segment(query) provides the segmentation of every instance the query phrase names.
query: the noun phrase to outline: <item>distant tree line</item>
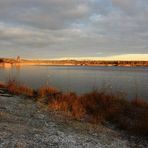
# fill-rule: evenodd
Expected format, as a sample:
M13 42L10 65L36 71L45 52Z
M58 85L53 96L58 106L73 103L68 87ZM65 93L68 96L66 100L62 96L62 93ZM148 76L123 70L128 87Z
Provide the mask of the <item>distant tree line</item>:
M4 60L2 59L0 59L0 63L4 62Z
M2 58L0 59L0 63L4 62L5 63L9 63L14 64L19 62L20 63L34 63L36 64L41 63L55 65L53 64L58 65L58 64L61 65L67 65L65 64L69 65L88 66L86 65L91 66L148 66L148 61L108 61L92 60L82 60L84 61L80 60L32 60L20 59L19 55L16 59L8 58Z

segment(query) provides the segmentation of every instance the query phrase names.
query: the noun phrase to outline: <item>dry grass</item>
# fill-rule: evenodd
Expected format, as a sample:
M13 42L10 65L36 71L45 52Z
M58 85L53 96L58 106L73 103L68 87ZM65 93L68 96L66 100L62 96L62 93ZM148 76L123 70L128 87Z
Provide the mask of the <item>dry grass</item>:
M64 111L71 114L75 119L79 119L83 117L85 113L85 109L84 108L80 102L81 98L80 100L80 97L76 97L78 96L74 93L70 93L72 92L64 94L61 93L60 95L57 95L53 98L48 100L51 100L48 103L49 109L52 110L57 110Z
M91 117L91 119L93 119L95 121L103 122L106 118L110 117L118 110L115 107L115 98L113 98L113 96L106 94L102 92L93 91L93 92L86 94L85 93L82 97L81 95L81 101L83 105L84 109L85 108L87 115Z
M54 98L58 95L56 94L60 94L60 91L57 89L53 87L45 85L46 86L43 86L37 90L37 96L39 101L43 103L48 104L48 103L52 96L52 99L54 96Z
M22 95L30 97L33 97L34 95L34 90L33 89L29 87L24 85L20 85L14 80L11 81L11 79L7 84L6 88L7 88L10 93L18 95Z
M121 104L120 111L114 123L116 123L119 127L137 135L141 135L148 136L148 107L148 103L140 99L135 99L130 102L126 101L125 102L124 104Z
M59 90L53 87L49 86L42 86L38 91L38 95L41 97L47 97L47 96L55 94L59 92Z
M36 97L38 101L40 101L48 105L49 110L54 111L54 110L63 111L67 113L77 120L81 120L82 119L87 122L97 123L101 123L110 122L116 125L118 128L123 129L133 134L138 135L148 136L148 102L146 102L141 99L133 99L132 101L128 101L124 99L120 99L122 98L117 95L114 95L103 91L99 92L100 91L95 91L79 96L78 97L75 93L69 92L71 93L62 93L57 89L53 87L45 86L42 87L34 93L35 91L31 88L28 87L24 85L20 85L15 81L9 81L6 87L10 93L15 94L20 94L24 95L28 97ZM0 84L0 88L4 86Z
M122 99L118 99L115 95L102 92L93 91L93 92L79 96L73 93L64 94L58 95L53 98L50 97L48 104L50 110L57 110L64 111L71 114L74 118L78 120L82 119L88 122L97 123L103 123L107 121L114 123L117 127L128 131L134 134L147 136L148 134L148 125L147 127L148 119L148 103L142 100L138 99L139 100L127 101Z
M133 106L142 107L146 107L147 105L147 104L144 100L137 98L135 100L134 98L131 102L131 104L135 105Z
M0 82L0 89L3 88L5 88L5 84L2 82Z

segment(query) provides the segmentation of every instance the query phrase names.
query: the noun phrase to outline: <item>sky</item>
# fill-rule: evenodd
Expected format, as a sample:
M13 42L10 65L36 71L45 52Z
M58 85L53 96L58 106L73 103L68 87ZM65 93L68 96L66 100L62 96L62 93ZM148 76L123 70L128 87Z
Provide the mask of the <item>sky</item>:
M24 58L47 59L53 58L74 57L108 57L124 55L146 55L148 60L148 0L0 0L0 57L15 57L19 55Z

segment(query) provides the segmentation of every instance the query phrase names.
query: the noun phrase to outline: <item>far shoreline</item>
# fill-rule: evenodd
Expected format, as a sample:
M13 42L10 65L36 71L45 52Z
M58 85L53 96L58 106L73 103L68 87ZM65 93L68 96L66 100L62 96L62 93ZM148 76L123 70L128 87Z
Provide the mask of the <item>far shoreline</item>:
M109 67L113 66L122 67L148 67L148 61L116 61L112 61L90 60L36 60L20 59L0 58L0 67L5 67L22 66L54 66L90 66L95 67L100 66L104 67L103 66Z

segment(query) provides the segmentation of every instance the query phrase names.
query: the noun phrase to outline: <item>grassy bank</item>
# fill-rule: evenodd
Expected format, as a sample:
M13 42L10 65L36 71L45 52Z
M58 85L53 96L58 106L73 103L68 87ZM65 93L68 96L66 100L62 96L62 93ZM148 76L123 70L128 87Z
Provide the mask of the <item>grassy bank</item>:
M43 103L47 105L50 111L63 111L65 112L72 117L77 120L94 123L95 124L101 123L104 124L107 122L109 122L115 125L120 129L126 130L127 131L132 134L137 135L148 136L148 103L140 99L136 98L131 101L129 101L118 96L114 94L108 93L104 91L97 91L95 90L89 93L79 96L75 93L70 92L68 93L64 93L53 87L45 86L42 87L37 90L33 90L33 89L28 87L28 86L18 84L16 81L10 81L6 84L0 84L0 87L3 88L10 93L16 95L22 95L30 98L34 98L38 101Z

